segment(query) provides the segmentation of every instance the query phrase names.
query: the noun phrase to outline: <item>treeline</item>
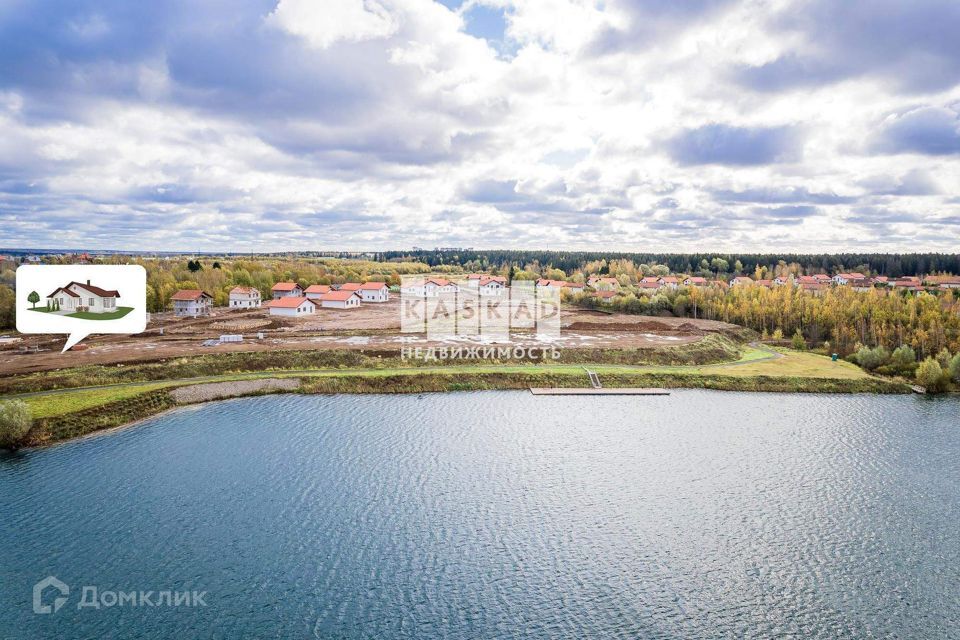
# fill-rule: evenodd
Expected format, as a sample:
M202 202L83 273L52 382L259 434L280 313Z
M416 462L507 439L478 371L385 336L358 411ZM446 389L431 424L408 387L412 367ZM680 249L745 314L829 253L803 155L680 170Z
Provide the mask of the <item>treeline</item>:
M662 291L650 296L629 294L604 302L586 294L573 297L574 301L589 306L601 306L622 312L653 315L669 313L677 316L719 320L748 327L765 336L790 337L798 332L807 343L846 355L857 351L861 346L882 347L890 352L905 345L913 349L918 359L935 356L945 349L954 354L960 353L960 292L952 290L941 293L904 293L883 289L857 292L848 287L832 287L815 296L791 286L779 287L683 288L673 291Z
M945 272L960 273L960 254L919 253L907 254L875 253L810 254L776 253L695 253L691 254L593 251L581 252L510 250L462 250L454 251L419 250L415 251L389 251L378 254L378 258L389 261L420 261L432 267L455 265L471 269L489 269L502 270L514 265L536 264L570 273L584 269L587 264L623 260L637 263L666 265L670 272L689 274L703 270L703 264L710 265L719 259L728 265L727 273L736 273L732 267L740 263L739 273L752 274L759 268L767 268L771 273L778 264L797 264L804 273L834 273L847 270L860 270L872 275L898 276Z

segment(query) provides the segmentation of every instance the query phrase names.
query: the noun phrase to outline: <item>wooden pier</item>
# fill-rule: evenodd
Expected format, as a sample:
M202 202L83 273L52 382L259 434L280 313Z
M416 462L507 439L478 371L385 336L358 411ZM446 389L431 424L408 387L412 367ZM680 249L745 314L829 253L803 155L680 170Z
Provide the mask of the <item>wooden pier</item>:
M601 396L605 395L616 396L630 395L635 396L665 396L670 395L670 391L665 389L647 388L607 388L530 388L530 392L534 395L582 395Z

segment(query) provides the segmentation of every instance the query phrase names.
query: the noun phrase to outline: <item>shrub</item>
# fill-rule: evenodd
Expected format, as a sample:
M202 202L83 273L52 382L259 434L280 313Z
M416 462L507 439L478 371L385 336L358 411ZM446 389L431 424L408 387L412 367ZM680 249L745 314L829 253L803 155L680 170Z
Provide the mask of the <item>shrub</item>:
M935 393L944 389L946 380L943 370L937 361L931 357L927 357L919 366L916 372L916 378L919 384L926 388L927 393Z
M893 351L891 358L891 364L896 368L902 370L911 368L916 362L916 355L914 350L908 345L902 345Z
M936 359L938 363L944 371L948 370L951 357L950 353L945 347L936 355Z
M799 328L798 328L793 335L791 341L791 345L793 349L798 350L804 350L806 347L806 342Z
M958 353L950 360L948 369L951 379L955 382L960 383L960 353Z
M33 425L29 408L26 403L21 400L12 400L0 403L0 447L13 449L18 447L22 442Z
M856 353L856 363L864 369L868 371L872 371L888 363L890 359L890 353L884 347L880 346L872 349L868 347L862 346Z

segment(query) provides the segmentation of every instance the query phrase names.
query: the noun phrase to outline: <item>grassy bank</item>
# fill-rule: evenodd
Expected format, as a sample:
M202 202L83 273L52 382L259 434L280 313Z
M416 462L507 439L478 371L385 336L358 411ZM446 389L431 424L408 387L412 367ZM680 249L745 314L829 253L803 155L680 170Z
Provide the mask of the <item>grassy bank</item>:
M384 367L348 370L332 369L303 372L266 371L199 377L191 379L127 383L107 388L70 389L23 397L36 421L26 444L46 444L133 422L175 406L168 390L189 385L266 378L298 377L301 381L298 391L304 393L408 393L541 387L586 387L588 382L583 366L571 364L450 364L433 367ZM718 390L823 393L907 393L910 389L906 385L867 374L854 365L807 353L784 350L774 358L768 351L747 347L736 362L699 366L588 364L590 369L596 371L605 387L701 388Z
M134 364L95 365L51 371L0 377L0 395L135 382L160 381L267 371L293 371L337 369L375 369L459 366L463 360L427 361L400 358L399 350L330 350L231 352L160 360ZM711 334L693 343L647 348L602 349L598 348L563 348L559 360L550 360L550 364L612 364L689 366L736 361L749 349L721 335ZM516 361L490 359L469 361L477 365L498 365ZM541 361L536 359L527 362L535 364Z

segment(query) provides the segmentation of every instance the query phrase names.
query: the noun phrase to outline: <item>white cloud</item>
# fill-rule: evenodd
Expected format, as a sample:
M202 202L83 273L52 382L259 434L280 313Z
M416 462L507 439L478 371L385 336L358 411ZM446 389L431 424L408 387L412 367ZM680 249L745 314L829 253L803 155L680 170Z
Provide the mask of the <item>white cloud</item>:
M949 190L960 170L960 156L920 154L926 147L907 137L912 154L875 153L867 142L904 114L950 108L960 100L960 87L902 95L883 75L864 74L774 91L739 84L736 70L781 59L809 38L793 30L777 30L773 17L805 6L791 0L656 2L639 12L634 3L579 0L484 0L506 9L510 56L467 32L462 15L429 0L328 3L282 0L272 14L162 16L143 28L144 36L72 61L73 40L57 54L71 64L17 68L29 55L0 57L0 104L0 219L13 244L36 246L49 240L51 228L77 246L128 248L278 249L332 247L381 249L465 241L474 246L692 250L794 249L815 251L884 248L955 250L960 234L960 204ZM771 143L770 156L731 153L730 145L747 140ZM909 212L886 227L864 223L880 209ZM105 15L99 40L110 41L120 24ZM701 153L716 139L730 142L722 153ZM679 155L669 142L690 138L695 143ZM40 44L54 52L56 34ZM84 24L81 17L63 16L67 24Z
M375 0L335 0L331 2L317 2L313 0L281 0L270 17L271 22L290 33L305 39L314 47L324 49L339 41L355 42L372 39L384 38L394 33L398 27L396 20L385 5Z

